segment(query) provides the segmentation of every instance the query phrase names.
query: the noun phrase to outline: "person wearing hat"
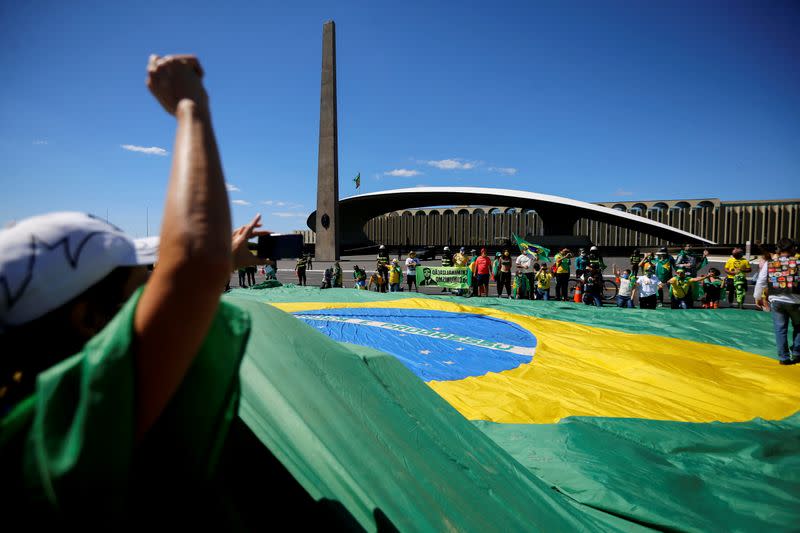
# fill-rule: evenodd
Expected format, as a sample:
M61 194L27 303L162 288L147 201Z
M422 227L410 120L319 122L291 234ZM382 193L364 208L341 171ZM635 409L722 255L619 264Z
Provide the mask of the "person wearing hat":
M412 250L409 252L408 256L405 261L406 270L406 274L407 290L410 292L412 285L417 293L418 292L418 288L416 284L416 269L420 264L420 260L416 256L416 252Z
M446 268L448 267L452 267L454 263L453 262L453 255L451 251L449 246L444 246L443 250L441 262L441 266Z
M605 270L606 266L601 255L597 246L592 246L587 256L587 263L597 270L601 272Z
M654 254L651 253L644 261L648 261L655 267L655 273L659 280L660 284L658 291L658 300L659 304L664 305L664 293L663 288L673 276L675 269L675 265L673 257L669 255L666 247L662 247Z
M389 271L390 258L385 246L386 245L380 244L376 260L376 272L381 276L384 281L384 283L379 284L379 292L386 292L387 283Z
M193 56L150 57L147 83L158 102L177 119L177 134L161 229L157 267L150 274L146 265L155 263L155 240L135 241L102 219L73 211L30 217L0 232L0 338L3 347L0 368L0 469L3 473L4 507L24 515L28 529L38 530L37 524L74 522L90 529L106 528L133 516L145 517L153 513L151 505L138 505L135 497L160 498L167 486L184 496L209 484L216 454L224 440L237 405L239 367L251 326L248 313L220 300L221 291L232 270L264 262L248 251L247 240L259 234L260 215L231 235L229 203L199 63Z
M400 281L402 273L398 263L398 258L393 258L388 269L388 281L390 289L390 292L399 292L400 288Z

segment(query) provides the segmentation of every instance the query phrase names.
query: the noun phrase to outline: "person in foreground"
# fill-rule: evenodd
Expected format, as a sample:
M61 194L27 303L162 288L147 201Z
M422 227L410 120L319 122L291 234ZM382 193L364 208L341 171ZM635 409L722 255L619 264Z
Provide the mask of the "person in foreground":
M792 240L785 238L779 241L777 247L777 253L773 255L770 261L765 261L762 265L758 275L754 294L757 306L765 307L764 295L766 291L774 326L777 350L780 364L789 365L800 363L800 286L798 282L798 260L795 254L796 246ZM789 338L789 326L790 322L792 326L792 334Z
M150 57L146 83L162 107L177 119L177 133L162 225L157 266L148 277L147 264L153 264L154 253L128 238L117 228L90 215L68 212L32 217L0 232L0 338L3 347L0 359L0 465L3 475L2 501L17 510L37 509L28 516L42 521L97 520L153 509L159 488L204 478L233 415L238 397L238 368L249 334L249 316L219 299L231 271L261 262L247 250L247 240L260 233L260 215L233 234L222 167L212 127L208 98L202 83L203 70L194 56ZM203 405L201 414L181 408Z

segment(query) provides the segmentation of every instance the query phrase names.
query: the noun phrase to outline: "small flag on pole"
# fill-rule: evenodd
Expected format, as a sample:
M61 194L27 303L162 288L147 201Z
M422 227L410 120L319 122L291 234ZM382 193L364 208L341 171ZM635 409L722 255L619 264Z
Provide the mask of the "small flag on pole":
M360 171L355 178L352 180L355 182L355 186L357 190L360 186L360 179L361 181L360 175Z

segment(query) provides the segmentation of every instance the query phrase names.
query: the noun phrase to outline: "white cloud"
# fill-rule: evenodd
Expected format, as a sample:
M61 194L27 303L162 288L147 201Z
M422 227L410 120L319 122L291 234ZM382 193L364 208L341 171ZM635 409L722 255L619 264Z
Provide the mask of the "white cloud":
M153 155L167 156L169 152L162 148L158 147L146 147L127 144L119 145L125 150Z
M510 176L515 175L518 171L518 169L511 167L489 167L488 171L496 172Z
M285 207L291 209L299 209L304 206L301 204L291 202L274 200L266 200L259 203L269 206L281 207Z
M45 140L34 140L32 144L37 145L47 145L49 141Z
M390 171L384 172L384 175L399 177L411 177L416 176L421 174L418 170L402 169L395 169Z
M240 188L235 185L228 182L226 182L226 187L228 192L240 192L241 190Z
M238 199L234 199L233 201L232 199L232 203L236 205L247 206L253 205L251 203L245 200Z
M425 184L418 184L414 186L417 188L422 188L429 187L429 185Z
M307 213L297 212L274 212L270 215L277 217L285 218L296 217L300 217L304 218L308 216L308 214Z
M620 188L615 191L614 195L617 196L632 196L634 192L624 190Z
M467 170L475 168L477 162L465 162L460 159L445 159L441 160L430 160L425 162L429 165L444 170Z

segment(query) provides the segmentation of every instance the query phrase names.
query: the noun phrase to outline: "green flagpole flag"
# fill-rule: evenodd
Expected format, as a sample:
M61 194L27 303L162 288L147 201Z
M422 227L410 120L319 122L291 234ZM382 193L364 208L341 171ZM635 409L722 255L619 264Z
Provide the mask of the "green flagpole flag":
M360 175L360 171L355 178L352 180L355 182L355 186L357 190L360 186L360 179L361 181Z
M512 234L515 241L521 252L525 254L535 253L541 258L548 262L550 261L549 255L551 250L542 246L536 244L530 243L521 238L517 234Z

